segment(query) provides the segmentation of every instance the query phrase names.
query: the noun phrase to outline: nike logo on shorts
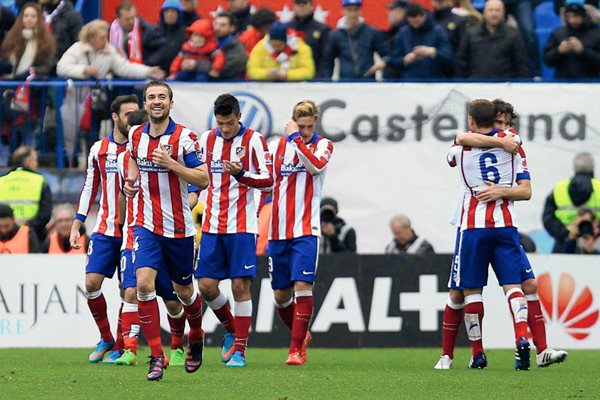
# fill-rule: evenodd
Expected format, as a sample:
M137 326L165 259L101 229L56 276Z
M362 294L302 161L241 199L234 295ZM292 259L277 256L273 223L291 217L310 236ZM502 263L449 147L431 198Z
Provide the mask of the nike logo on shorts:
M308 272L304 270L302 272L303 275L311 275L315 273L311 271L312 272Z
M189 276L182 277L182 280L185 280L191 277L193 275L191 274L187 275Z
M244 265L244 269L248 270L253 268L256 266L254 265Z
M532 272L532 268L528 268L530 269L526 269L525 272L528 273Z

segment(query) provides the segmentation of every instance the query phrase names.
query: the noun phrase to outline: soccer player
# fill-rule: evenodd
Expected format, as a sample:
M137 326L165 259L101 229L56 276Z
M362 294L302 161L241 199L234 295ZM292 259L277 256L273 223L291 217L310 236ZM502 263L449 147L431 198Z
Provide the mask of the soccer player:
M465 296L464 317L473 354L469 364L469 368L484 368L487 363L481 340L481 324L483 317L483 306L482 289L487 283L487 267L490 262L499 282L503 286L513 319L518 359L520 369L529 369L529 343L526 338L527 328L527 303L521 288L521 265L528 262L520 244L518 233L514 224L513 200L527 200L531 194L530 178L527 168L525 154L521 148L516 156L497 148L459 146L453 146L448 155L448 160L451 166L460 166L461 176L465 191L462 204L460 232L456 252L454 269L451 278L454 288L461 287ZM492 128L497 114L493 104L485 99L473 100L469 105L469 128L474 133L491 136L503 134ZM497 185L502 196L493 201L488 195L483 195L479 201L477 195L493 184ZM522 190L502 192L502 188L511 187L516 183Z
M268 253L269 257L269 270L278 315L291 331L292 335L286 365L301 365L307 362L307 347L311 339L308 329L313 310L313 297L312 292L317 266L320 230L320 199L328 164L333 150L333 145L331 141L318 135L314 130L319 113L319 106L310 100L304 100L295 105L292 112L292 119L287 122L284 135L279 141L272 144L271 153L275 161L273 171L274 181L272 214L270 223Z
M122 333L124 344L124 353L115 361L115 365L135 365L137 361L137 346L140 327L136 293L136 282L135 269L131 260L131 253L133 242L133 224L137 213L136 204L136 198L127 197L125 200L126 206L123 213L126 226L123 232L123 243L121 249L121 276L124 304L121 318L122 322ZM157 276L156 287L157 294L162 298L166 305L171 335L171 351L169 359L169 366L185 366L185 358L183 348L185 321L184 310L175 293L170 279L166 270L160 270ZM127 121L129 128L146 123L148 119L147 112L143 110L137 110L128 115ZM118 155L118 163L119 173L123 183L127 178L130 153L126 151ZM198 198L197 187L189 185L188 199L191 209L197 202Z
M537 293L537 281L531 267L525 258L521 268L521 286L528 304L528 324L531 331L537 354L536 360L538 367L544 367L564 361L568 355L567 351L553 349L547 346L546 338L545 323ZM461 288L456 286L452 278L454 262L451 266L449 285L449 298L443 314L443 322L442 339L443 345L442 354L434 369L450 369L453 359L453 354L460 322L463 318L464 296ZM512 139L512 134L507 135L503 138L481 135L468 132L457 136L456 142L461 145L477 147L500 147L509 152L515 154L519 151L520 143ZM518 117L510 103L497 99L492 102L495 108L496 114L493 127L505 133L511 131L514 120ZM489 188L482 190L476 197L480 200L498 200L507 191L517 195L523 188L519 185L508 188L502 188L490 183ZM459 212L455 212L451 222L459 227ZM520 360L516 358L516 368L521 368ZM462 194L459 200L462 204ZM459 236L457 234L456 248Z
M134 184L139 181L139 192L136 203L137 213L135 221L132 250L132 258L136 271L138 308L141 327L151 349L151 358L147 380L161 380L167 364L160 337L160 318L156 296L156 277L161 270L167 271L177 295L185 310L190 327L189 343L185 365L186 372L193 373L201 367L204 347L204 334L201 324L202 309L201 298L192 285L195 228L188 202L188 183L204 189L208 183L208 176L198 154L199 146L196 134L169 118L173 102L173 92L168 84L151 80L144 89L144 109L148 112L149 123L131 129L129 133L129 151L131 155L124 191L127 196L134 197L138 190Z
M230 94L222 94L214 101L214 111L217 127L202 134L200 141L200 159L207 164L210 178L204 215L197 268L195 273L202 295L225 329L221 359L229 367L246 367L245 353L252 314L252 305L250 289L251 280L257 273L256 245L257 223L257 210L254 197L255 189L270 191L273 184L271 158L263 135L240 123L241 114L238 100ZM219 280L231 279L234 302L234 317L231 312L226 297L218 288Z
M119 263L122 231L119 225L119 217L118 196L121 190L121 185L116 164L118 155L126 150L127 140L127 115L138 108L137 97L132 95L118 97L111 103L111 114L114 125L112 134L94 143L89 152L86 180L80 196L78 209L71 228L70 239L71 246L76 249L80 248L80 230L94 202L99 188L102 188L96 225L93 230L87 251L85 287L88 306L100 332L101 338L96 347L88 357L89 362L96 363L101 360L106 352L113 350L106 361L111 363L120 356L122 348L121 334L117 333L117 344L112 334L107 314L107 305L101 289L104 278L112 278Z

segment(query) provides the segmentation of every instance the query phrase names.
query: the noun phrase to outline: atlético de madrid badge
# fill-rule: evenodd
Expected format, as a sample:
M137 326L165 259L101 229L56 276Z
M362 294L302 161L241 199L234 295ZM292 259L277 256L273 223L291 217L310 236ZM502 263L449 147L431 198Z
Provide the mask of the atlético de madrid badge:
M167 155L172 155L173 151L173 146L170 144L166 144L162 147L164 147L164 150L169 154Z
M244 157L246 152L246 150L245 146L238 146L240 147L236 147L235 153L238 158L240 159Z

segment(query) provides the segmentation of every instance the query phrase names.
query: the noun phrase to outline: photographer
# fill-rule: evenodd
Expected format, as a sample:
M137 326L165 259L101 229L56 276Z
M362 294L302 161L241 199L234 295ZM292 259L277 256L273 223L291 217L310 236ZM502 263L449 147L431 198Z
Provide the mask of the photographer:
M579 210L575 221L571 227L568 236L563 245L562 249L562 253L575 254L600 254L600 251L594 248L595 243L600 231L598 223L592 210L584 207Z
M345 221L337 216L338 212L338 206L337 201L329 197L322 199L320 207L321 228L322 234L319 252L323 254L343 252L356 252L356 234L354 229L345 223Z

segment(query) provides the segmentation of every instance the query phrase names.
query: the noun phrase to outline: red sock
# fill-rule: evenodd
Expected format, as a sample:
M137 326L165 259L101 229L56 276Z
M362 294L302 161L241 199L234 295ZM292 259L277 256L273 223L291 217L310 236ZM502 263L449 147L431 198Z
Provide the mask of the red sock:
M290 347L290 352L295 352L300 350L304 341L312 315L313 309L313 299L312 294L309 296L304 296L296 297L296 304L294 308L294 316L292 330L292 339Z
M155 297L147 301L140 301L138 296L138 306L140 322L144 335L150 347L152 357L164 356L160 334L160 315L157 301Z
M201 297L198 293L194 293L191 300L193 300L191 304L183 306L185 310L187 320L189 324L190 328L189 337L189 341L191 344L196 343L202 340L204 336L204 332L202 328L202 301Z
M452 360L454 357L454 350L456 345L456 341L460 324L463 317L463 308L455 309L447 305L446 306L443 315L442 345L442 355L448 355Z
M244 355L246 349L250 326L251 326L252 306L251 300L246 300L248 301L235 302L234 330L235 334L234 351L241 351Z
M540 353L547 348L546 337L545 322L540 303L536 295L534 300L527 300L528 312L528 324L531 331L534 344L536 347L536 351L538 355Z
M507 296L510 311L513 318L513 322L515 335L515 342L518 342L520 338L527 335L527 325L528 315L527 304L523 292L519 289L512 289L508 291Z
M472 355L475 356L483 351L482 336L482 322L484 315L484 307L481 295L470 295L465 297L464 317L465 325L472 350Z
M292 330L293 323L294 319L294 315L295 305L293 301L293 299L290 304L287 306L282 308L276 307L277 313L280 318L289 329Z
M229 304L225 303L226 304L217 310L212 310L222 325L226 332L234 332L234 318L231 311Z
M100 296L94 299L87 299L88 306L99 330L102 338L105 342L114 342L113 336L110 330L110 324L107 315L107 307L104 295L100 293Z
M168 314L168 319L170 327L171 339L171 349L183 349L184 345L184 334L186 317L185 316L185 312L182 312L179 318L174 318Z
M114 344L113 350L118 350L122 352L124 347L124 343L122 333L122 317L123 303L121 303L120 310L119 308L117 327L116 338L115 346Z
M135 312L122 312L122 331L124 344L124 348L129 350L136 354L137 354L137 346L140 327L139 315L137 311Z

